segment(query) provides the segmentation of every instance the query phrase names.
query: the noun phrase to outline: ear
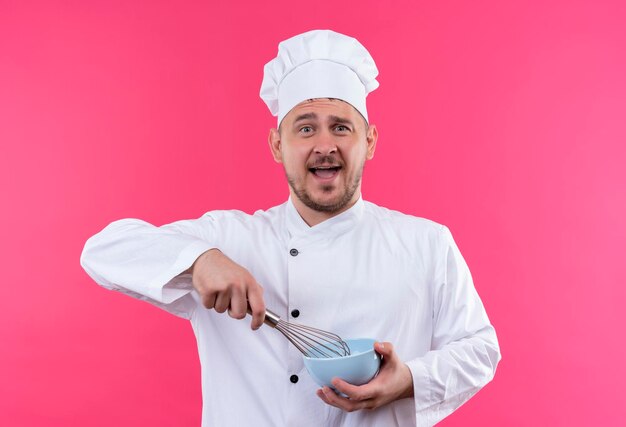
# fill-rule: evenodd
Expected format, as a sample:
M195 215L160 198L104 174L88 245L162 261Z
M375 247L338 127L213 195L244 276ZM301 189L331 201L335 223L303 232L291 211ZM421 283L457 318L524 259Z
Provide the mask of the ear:
M276 128L271 128L269 133L268 140L269 146L272 153L274 160L278 163L282 163L281 141L281 137L279 132Z
M371 160L374 156L378 135L377 129L375 125L370 125L367 131L366 139L367 143L367 154L366 159Z

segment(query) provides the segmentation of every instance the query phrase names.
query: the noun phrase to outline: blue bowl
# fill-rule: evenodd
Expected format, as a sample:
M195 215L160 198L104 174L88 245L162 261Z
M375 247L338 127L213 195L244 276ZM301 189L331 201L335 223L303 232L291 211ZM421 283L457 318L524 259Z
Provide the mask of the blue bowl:
M321 386L327 386L333 388L331 380L336 377L340 378L349 383L355 385L361 385L366 383L376 376L380 367L380 357L374 350L374 344L377 340L364 338L352 339L345 340L351 350L351 355L342 357L330 358L312 358L303 356L304 364L310 375L317 384Z

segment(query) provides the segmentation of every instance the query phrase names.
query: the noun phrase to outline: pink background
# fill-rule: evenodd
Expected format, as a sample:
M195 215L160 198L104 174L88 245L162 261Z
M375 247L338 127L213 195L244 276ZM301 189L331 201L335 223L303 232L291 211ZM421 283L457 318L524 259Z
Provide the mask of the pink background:
M270 6L253 2L107 1L0 1L0 155L2 296L0 304L0 426L199 426L201 410L199 368L194 339L188 323L152 307L96 286L78 266L84 241L115 218L139 217L158 225L220 208L238 208L249 212L284 202L288 194L281 168L272 161L265 140L275 122L258 96L264 63L274 56L278 41L312 28L330 28L358 37L372 53L380 69L380 89L369 96L369 113L381 133L376 158L365 167L364 197L373 202L449 225L472 270L477 288L498 332L504 358L494 381L441 425L449 426L624 425L624 390L625 261L626 10L624 1L406 1L385 5L383 1L275 2Z

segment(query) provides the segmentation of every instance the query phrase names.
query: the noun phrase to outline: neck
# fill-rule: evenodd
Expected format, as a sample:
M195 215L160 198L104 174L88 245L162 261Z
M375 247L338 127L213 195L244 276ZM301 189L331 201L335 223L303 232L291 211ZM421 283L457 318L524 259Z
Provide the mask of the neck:
M352 199L345 206L338 210L333 212L319 211L312 209L303 203L296 195L291 192L291 199L297 211L303 220L311 227L319 224L350 209L358 200L360 196L360 191L357 191Z

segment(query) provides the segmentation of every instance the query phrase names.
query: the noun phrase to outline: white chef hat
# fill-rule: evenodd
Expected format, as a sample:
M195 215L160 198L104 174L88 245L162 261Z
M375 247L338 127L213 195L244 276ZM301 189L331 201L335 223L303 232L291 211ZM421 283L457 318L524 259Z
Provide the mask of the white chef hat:
M265 65L263 82L261 86L260 95L274 116L278 116L278 125L293 107L305 100L319 98L336 98L349 103L354 107L368 120L365 100L368 93L376 89L380 84L375 79L379 72L372 57L362 44L354 38L328 30L313 30L293 37L280 43L277 56Z

